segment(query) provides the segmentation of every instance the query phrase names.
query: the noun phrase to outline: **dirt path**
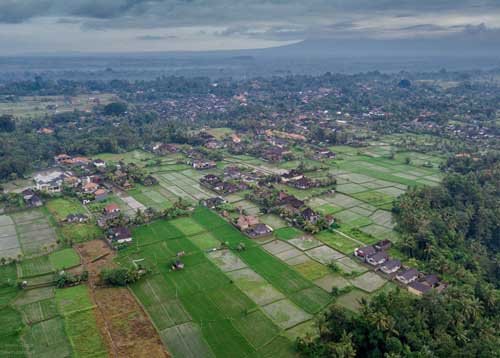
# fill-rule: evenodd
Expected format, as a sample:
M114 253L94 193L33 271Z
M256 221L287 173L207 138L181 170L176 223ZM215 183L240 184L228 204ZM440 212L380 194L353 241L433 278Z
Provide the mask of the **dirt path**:
M362 247L366 246L366 244L352 237L347 235L342 232L335 229L333 231L344 237L345 237L357 243Z
M75 246L81 257L83 265L89 273L89 286L92 299L97 307L98 318L97 322L102 333L107 338L110 351L114 357L169 357L164 347L157 332L148 317L127 288L111 288L99 286L99 274L102 269L114 267L113 259L116 254L102 240L95 240ZM103 254L108 254L94 262L90 262Z

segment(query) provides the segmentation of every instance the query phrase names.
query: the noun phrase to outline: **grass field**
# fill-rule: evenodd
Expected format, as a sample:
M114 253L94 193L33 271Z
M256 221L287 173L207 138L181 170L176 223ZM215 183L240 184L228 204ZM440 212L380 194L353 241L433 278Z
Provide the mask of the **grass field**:
M64 221L69 214L85 214L86 212L83 206L75 199L60 198L56 198L51 200L46 203L46 207L56 220L60 222Z
M34 209L13 214L11 216L15 223L19 242L24 256L29 257L38 255L42 255L54 250L57 246L57 236L56 232L50 223L48 218L45 213L44 208Z
M347 255L354 253L354 249L360 246L360 244L350 239L335 232L328 231L324 231L315 235L315 238L327 245Z
M102 230L94 223L81 223L77 224L64 225L59 229L62 235L68 243L78 243L100 238L102 238L104 234Z
M298 229L291 227L286 227L274 231L274 235L278 238L284 240L288 240L293 239L300 236L304 234L303 232Z
M71 356L72 352L71 346L67 338L63 319L59 317L55 317L34 324L29 326L23 336L23 340L24 344L27 348L29 356L36 357L62 357Z
M49 260L53 268L57 270L65 269L70 268L76 266L80 264L80 257L72 247L65 249L53 252L49 256Z
M22 318L20 313L11 307L6 306L0 309L0 317L2 317L2 323L0 326L0 356L5 357L25 357L25 350L21 340L19 328L23 326Z
M373 144L364 148L334 147L339 159L323 162L331 167L310 175L318 179L329 173L337 175L337 194L323 194L325 188L303 190L277 185L302 199L315 210L323 214L333 214L340 226L337 231L325 231L312 236L292 227L275 215L262 215L258 206L244 198L241 193L229 197L230 201L247 212L259 215L261 220L275 229L273 235L263 240L251 240L219 216L204 208L197 208L192 216L168 221L161 220L133 229L134 244L119 252L116 263L131 267L132 260L143 259L142 263L153 273L130 287L158 330L163 342L174 357L234 357L239 356L285 357L294 356L292 340L308 331L314 323L313 318L335 300L330 294L333 287L351 289L335 299L336 303L352 311L360 310L360 300L395 287L350 257L355 248L385 238L397 240L390 208L394 199L412 185L436 185L442 179L438 168L439 158L418 153L397 153L394 159L387 159L392 149L390 145ZM107 355L106 347L97 327L95 311L85 286L56 290L50 287L19 292L13 285L18 274L32 284L47 282L53 271L78 264L79 258L72 249L55 251L57 238L79 242L101 236L102 232L93 224L64 225L54 230L54 222L63 220L69 213L86 212L74 199L54 199L47 202L47 207L0 217L0 252L15 258L19 252L29 257L19 264L0 267L0 313L7 321L0 330L0 356L17 356L53 357L57 356L98 357ZM206 172L197 171L177 162L179 156L156 157L139 149L130 153L100 155L104 160L115 162L121 160L141 166L159 179L159 185L151 187L136 186L125 198L110 197L132 214L134 205L149 206L161 210L169 207L180 197L194 204L214 194L199 185L199 178L208 173L220 174L224 164L236 163L272 173L296 167L301 160L274 165L249 156L230 156L216 169ZM182 250L186 254L181 259L185 265L184 271L171 271L171 263ZM117 327L124 318L116 314L109 322ZM243 242L247 249L240 252L234 249ZM422 165L429 160L435 167L426 169ZM326 265L333 261L340 270L334 270ZM222 137L228 130L221 129L216 134ZM304 151L295 150L295 155L302 156ZM220 249L225 242L229 248ZM154 167L157 157L161 161Z
M96 319L94 313L94 309L90 299L87 286L81 285L73 287L57 290L55 298L57 303L58 309L61 313L64 319L64 326L76 357L107 357L107 351L96 324Z
M26 259L22 260L18 265L18 276L24 278L43 275L54 271L54 267L52 266L48 256L34 257L36 258Z
M205 255L201 249L216 242L220 244L221 240L237 240L232 227L211 217L210 213L198 211L193 218L182 218L171 221L160 221L138 228L139 239L147 240L148 244L120 252L121 259L144 258L157 274L132 285L133 292L144 306L161 333L162 340L174 355L191 357L215 355L225 357L254 355L261 346L269 342L280 334L280 327L261 311L257 303L236 284L231 283L230 273L237 272L246 266L237 256L229 251L218 251ZM169 263L181 247L186 254L182 259L186 266L183 271L170 271ZM206 223L215 223L217 230L213 232L206 231ZM254 326L259 326L259 331L249 328Z

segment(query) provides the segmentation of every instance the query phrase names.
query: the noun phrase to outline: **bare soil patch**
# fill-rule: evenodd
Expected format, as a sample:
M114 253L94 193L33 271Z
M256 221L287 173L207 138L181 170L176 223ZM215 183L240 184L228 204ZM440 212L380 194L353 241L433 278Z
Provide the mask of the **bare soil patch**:
M100 286L99 273L104 268L110 268L115 266L113 260L115 253L103 241L95 240L77 245L76 248L82 259L83 266L88 270L91 297L98 308L98 317L97 322L103 336L107 338L110 350L117 357L169 357L154 326L144 311L127 288L112 288Z

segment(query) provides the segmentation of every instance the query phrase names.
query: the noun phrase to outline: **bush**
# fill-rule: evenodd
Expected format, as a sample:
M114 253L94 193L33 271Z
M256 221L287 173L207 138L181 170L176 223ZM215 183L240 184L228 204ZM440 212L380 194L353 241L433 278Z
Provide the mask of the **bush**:
M116 268L114 269L105 269L101 271L101 279L107 284L113 286L125 286L128 284L135 282L139 279L140 275L139 271L135 270L131 270L124 268Z

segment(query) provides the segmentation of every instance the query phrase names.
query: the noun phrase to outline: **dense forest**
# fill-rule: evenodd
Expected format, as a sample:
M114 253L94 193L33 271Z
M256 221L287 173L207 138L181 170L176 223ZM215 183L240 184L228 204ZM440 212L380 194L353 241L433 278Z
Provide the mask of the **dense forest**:
M500 159L498 155L491 154L484 156L463 155L450 158L442 169L446 171L445 179L440 186L414 188L399 198L395 204L394 211L398 226L403 238L399 248L411 258L418 259L422 269L428 269L437 272L451 284L442 294L430 293L421 298L399 290L389 293L382 293L369 302L364 302L363 308L359 314L350 314L341 309L335 307L323 316L319 323L320 334L318 338L305 338L298 341L299 350L308 357L500 357L500 340L497 333L500 328L500 207Z

